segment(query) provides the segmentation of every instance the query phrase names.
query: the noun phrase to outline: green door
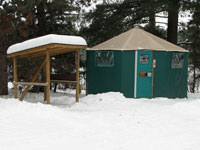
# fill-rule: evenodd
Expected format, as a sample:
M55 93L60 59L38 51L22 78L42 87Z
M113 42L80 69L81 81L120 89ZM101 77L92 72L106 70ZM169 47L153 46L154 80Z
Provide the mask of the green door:
M152 51L144 51L140 50L136 52L137 54L137 76L136 81L137 79L136 86L136 97L139 98L152 98Z

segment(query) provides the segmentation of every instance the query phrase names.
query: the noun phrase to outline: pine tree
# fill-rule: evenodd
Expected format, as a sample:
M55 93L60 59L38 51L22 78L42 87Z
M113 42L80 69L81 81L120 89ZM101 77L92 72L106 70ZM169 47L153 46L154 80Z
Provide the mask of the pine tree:
M178 23L178 16L180 4L179 5L180 0L168 0L168 24L167 39L168 41L173 43L176 44L177 44L177 39Z
M190 68L193 72L193 78L192 82L190 86L191 86L191 92L195 92L197 90L194 90L198 87L200 79L200 74L198 73L200 69L200 2L198 1L194 1L192 4L191 11L193 12L192 19L189 23L188 28L188 30L190 42L192 42L190 54L190 62L191 66Z
M17 19L15 15L16 5L9 5L12 3L10 2L1 1L0 4L1 8L0 6L0 65L1 63L0 72L0 95L7 95L8 93L7 80L8 82L7 67L7 53L6 51L10 43L11 45L12 41L9 40L9 37L11 37L11 34L15 32L15 27L13 26L13 22L17 23ZM15 1L12 2L15 3Z
M1 62L0 73L0 95L3 94L3 95L8 93L7 84L7 56L6 51L9 46L15 43L47 34L53 33L62 34L77 34L75 27L75 22L78 17L80 11L83 6L88 6L92 0L72 0L68 1L64 0L22 0L24 1L15 0L9 1L5 0L1 0L0 3L0 58Z
M85 36L87 40L90 45L88 46L92 46L98 44L115 36L127 30L132 28L136 25L143 23L146 23L147 25L145 29L149 31L162 37L164 37L160 31L156 26L155 18L155 14L162 11L166 9L165 3L161 0L152 0L148 1L144 0L136 0L128 1L130 0L125 0L122 2L105 3L98 5L97 5L96 9L86 14L86 18L90 23L89 27L88 24L84 27L82 27L81 34L85 35Z

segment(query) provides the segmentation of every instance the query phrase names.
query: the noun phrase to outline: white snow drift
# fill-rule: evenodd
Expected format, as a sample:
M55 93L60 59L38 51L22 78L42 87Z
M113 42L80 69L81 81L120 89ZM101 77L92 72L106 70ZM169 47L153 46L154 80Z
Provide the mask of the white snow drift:
M21 43L18 43L13 45L8 48L7 54L9 54L25 50L32 48L33 48L49 44L62 44L73 45L77 45L86 46L87 44L85 40L82 37L76 36L62 35L51 34L44 36L28 40Z
M69 93L51 94L52 105L43 104L43 94L29 94L24 103L11 98L0 98L0 150L7 150L67 150L65 149L74 150L134 150L200 150L200 95L190 95L188 99L169 99L165 98L147 99L131 99L125 98L121 93L107 93L94 95L82 96L79 103L74 103L74 92Z

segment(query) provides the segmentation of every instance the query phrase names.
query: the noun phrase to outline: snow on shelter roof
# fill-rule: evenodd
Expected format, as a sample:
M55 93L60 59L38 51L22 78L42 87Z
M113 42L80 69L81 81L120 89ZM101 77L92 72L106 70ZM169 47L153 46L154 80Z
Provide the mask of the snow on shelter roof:
M89 50L122 50L120 51L129 50L148 50L167 51L173 51L188 52L188 50L186 50L176 45L171 43L152 34L141 29L137 28L134 28L130 30L121 34L102 43L93 47L88 49Z
M12 45L8 48L7 53L7 54L11 54L27 50L38 47L50 44L55 44L72 45L83 46L87 46L87 44L85 40L82 37L78 36L60 35L52 34L48 34L50 35L47 35L32 39L19 43Z

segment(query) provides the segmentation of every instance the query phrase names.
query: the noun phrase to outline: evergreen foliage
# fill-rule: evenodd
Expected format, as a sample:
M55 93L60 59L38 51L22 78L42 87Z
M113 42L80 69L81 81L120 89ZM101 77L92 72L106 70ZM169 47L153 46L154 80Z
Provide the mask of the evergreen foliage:
M129 29L133 28L133 27L143 23L147 24L148 25L144 28L151 32L162 37L166 36L162 35L163 31L162 30L155 26L155 13L157 13L166 10L166 8L165 1L161 0L152 0L148 1L144 0L136 0L128 1L130 0L125 0L122 2L109 3L105 3L98 5L97 5L96 9L95 9L91 11L85 16L87 20L89 23L89 25L87 24L83 26L80 33L84 35L87 40L89 44L89 46L93 46L111 38Z
M77 31L75 27L75 21L80 17L78 17L82 7L90 5L91 0L48 0L25 0L21 1L17 0L2 0L0 3L0 50L1 48L0 54L0 58L2 66L0 70L0 94L7 94L7 78L7 56L6 51L9 46L15 43L40 36L53 33L58 34L65 34L72 35L70 34L76 35ZM26 61L20 61L19 66L26 63L30 64L29 69L34 67L36 65L33 60L28 60ZM67 57L74 57L74 53L72 55ZM64 59L72 60L67 58L61 57ZM23 71L18 73L20 77L20 73L24 73ZM18 69L23 70L23 67ZM63 59L59 61L64 62Z
M191 82L190 80L190 92L195 92L197 88L198 90L200 78L199 70L200 72L200 1L194 1L192 4L191 10L193 13L192 19L189 23L188 30L189 35L188 36L189 41L192 43L191 47L190 56L190 62L191 66L190 68L192 73L190 74L193 74L193 78Z
M97 5L95 9L92 10L83 17L81 16L84 7L88 7L93 2L97 0L16 0L0 0L0 63L1 64L0 71L0 94L7 94L7 80L8 76L11 77L11 69L7 71L7 66L12 69L12 64L7 59L6 51L9 46L15 43L21 42L25 40L48 34L80 35L85 37L90 48L91 47L113 37L136 26L140 26L142 23L144 29L158 36L176 44L177 44L178 15L180 11L189 10L193 13L193 17L188 26L185 26L181 31L178 38L182 40L187 39L188 42L193 44L190 47L190 61L191 69L193 72L193 80L191 83L191 91L195 93L195 89L200 78L196 71L200 69L200 24L200 2L197 0L128 0L110 0L109 2L104 0L102 4ZM57 73L74 73L74 53L68 53L70 54L59 55L52 58L52 72ZM19 61L19 77L24 78L28 78L28 76L22 77L25 75L41 61L41 58L37 59L28 59ZM156 25L155 15L159 12L163 12L168 13L168 30L166 31ZM80 32L77 27L77 26L80 22ZM20 66L24 66L27 65L27 70Z

